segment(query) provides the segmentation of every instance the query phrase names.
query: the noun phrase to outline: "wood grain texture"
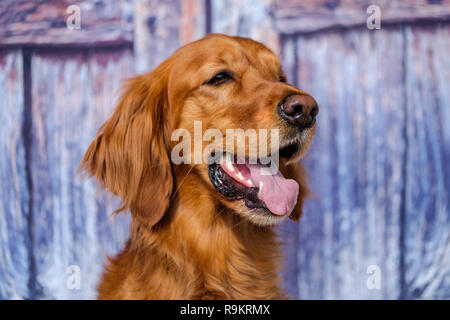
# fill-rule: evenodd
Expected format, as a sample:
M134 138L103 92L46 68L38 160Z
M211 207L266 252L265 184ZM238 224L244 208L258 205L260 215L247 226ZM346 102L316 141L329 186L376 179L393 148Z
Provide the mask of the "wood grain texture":
M169 56L182 45L200 38L205 34L205 16L203 3L191 0L174 0L164 1L152 0L148 1L144 0L134 0L134 25L135 37L139 40L134 43L136 73L144 73L153 69Z
M406 32L407 45L406 50L407 134L408 152L407 156L406 197L404 248L405 260L405 294L407 298L450 298L450 124L450 61L449 57L450 47L450 25L441 26L420 27L407 27Z
M402 82L404 71L402 67L402 50L389 50L394 47L402 48L404 38L401 30L393 29L382 33L358 31L335 33L330 32L315 36L302 36L297 39L295 54L287 52L294 49L292 45L285 46L284 56L291 68L293 57L297 57L297 85L314 96L319 103L318 130L313 146L304 161L309 171L313 194L307 203L296 235L290 232L288 242L297 241L296 260L288 263L296 263L297 275L294 279L287 277L285 281L297 281L297 285L285 284L289 288L297 288L298 292L292 293L299 298L342 299L381 298L394 299L400 297L400 243L402 194L404 186L402 174L405 149L404 132L405 115ZM370 290L367 286L367 268L371 265L379 266L381 273L381 290Z
M207 14L205 5L207 1L189 0L182 0L181 3L182 12L181 10L180 35L180 40L181 44L186 44L201 38L205 35L207 27L206 25L207 21Z
M281 275L283 280L283 284L284 290L288 293L291 298L298 298L298 291L299 291L297 278L299 273L299 264L297 260L298 242L298 224L291 221L287 221L289 222L280 226L277 231L280 236L282 244L282 250L284 258L282 265ZM296 71L297 61L297 49L296 51L297 41L296 37L283 38L281 51L282 57L282 67L290 83L295 83L297 69ZM299 220L302 221L303 217Z
M420 20L448 20L450 17L450 0L435 1L419 0L404 0L400 1L380 0L376 1L366 0L312 0L308 1L296 0L274 0L271 9L275 22L276 28L279 32L287 34L318 31L319 30L340 27L348 27L360 25L366 25L366 21L369 15L366 11L370 5L376 5L380 8L381 12L382 25L403 22L414 22Z
M22 133L24 121L23 74L23 63L21 50L0 50L0 178L0 299L15 299L29 297L28 283L30 266L29 261L28 214L29 196L26 171L25 141Z
M76 171L83 154L94 137L98 128L107 118L114 107L121 81L133 71L131 51L125 49L121 50L99 50L60 52L56 55L51 52L39 51L32 55L32 93L33 127L32 160L31 164L33 197L32 210L32 232L34 241L32 249L35 256L36 266L36 279L41 290L37 292L35 298L95 298L95 288L106 254L115 253L122 244L128 233L128 215L117 215L115 224L111 215L118 203L96 189L93 181L85 181ZM71 265L78 265L81 271L81 290L69 290L65 284L69 276L66 269Z
M229 35L238 35L251 38L255 40L263 43L277 54L280 54L279 40L279 36L274 28L272 19L270 15L270 1L250 0L211 0L212 12L211 18L212 22L212 32L228 34Z
M46 0L33 1L19 0L1 0L0 5L0 45L63 45L67 46L106 45L131 44L133 40L133 34L132 5L131 0L112 1L96 0L75 1L71 0L60 0L56 1ZM80 29L68 29L66 21L73 12L66 9L71 5L77 5L80 9Z

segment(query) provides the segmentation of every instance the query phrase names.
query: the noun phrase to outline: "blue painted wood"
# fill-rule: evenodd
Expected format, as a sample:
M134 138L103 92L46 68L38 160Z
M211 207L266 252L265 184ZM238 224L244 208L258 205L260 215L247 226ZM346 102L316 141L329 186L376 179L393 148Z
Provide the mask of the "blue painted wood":
M95 289L107 254L114 254L121 247L128 233L128 216L121 215L116 217L117 223L112 223L111 215L118 203L97 190L93 181L85 181L77 173L77 168L85 151L102 123L107 119L114 108L121 83L133 70L130 50L106 50L61 53L37 52L32 56L31 68L33 76L32 80L33 134L31 170L33 191L32 214L33 253L36 264L35 269L37 285L41 288L34 298L80 299L96 297ZM66 285L69 276L68 268L73 265L80 267L81 289L72 289Z
M169 0L165 1L153 0L134 0L134 27L135 37L139 40L134 42L135 60L135 67L136 73L144 73L149 71L156 67L181 45L180 36L182 21L181 15L182 7L182 0Z
M291 298L298 298L298 291L299 291L297 278L299 271L299 265L297 257L299 233L298 232L298 226L295 222L290 222L281 226L278 231L282 242L282 250L284 258L282 268L283 287ZM284 38L282 45L282 61L283 69L288 79L291 83L295 82L297 69L296 71L297 62L296 49L297 42L295 37Z
M406 55L407 129L406 141L408 146L406 176L406 204L404 222L405 231L404 238L404 252L405 272L404 276L405 296L409 298L450 298L450 61L449 57L450 47L450 29L448 25L423 27L406 27Z
M29 243L27 235L28 225L28 208L29 196L26 171L25 139L22 133L24 121L24 99L23 62L21 50L0 50L0 178L0 299L17 299L29 297L28 283L29 277Z
M297 298L339 299L382 298L394 299L400 296L400 220L404 181L402 176L405 147L404 134L405 118L403 81L402 50L391 50L403 47L404 39L402 29L391 29L378 33L361 30L341 32L329 32L312 36L300 36L297 40L297 72L298 86L313 95L320 105L317 134L311 150L304 160L310 175L313 195L306 204L303 218L298 227L297 259L298 273L296 279L286 280L298 282ZM367 285L367 268L372 265L377 266L381 273L381 289L371 290Z
M280 52L279 34L274 28L274 24L270 12L271 1L248 0L244 1L240 0L211 0L211 7L212 32L219 33L224 33L230 35L238 35L251 38L264 44L276 53Z

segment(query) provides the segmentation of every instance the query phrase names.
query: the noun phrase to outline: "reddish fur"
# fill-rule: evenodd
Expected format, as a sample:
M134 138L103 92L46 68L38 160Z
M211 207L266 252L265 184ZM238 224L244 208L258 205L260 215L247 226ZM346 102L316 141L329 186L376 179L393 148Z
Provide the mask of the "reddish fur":
M132 214L131 236L122 252L110 260L99 287L99 299L272 299L285 297L279 285L280 256L275 233L270 226L258 226L237 212L242 208L242 204L224 199L208 182L205 165L172 165L169 158L171 146L170 133L173 128L188 126L191 120L199 117L212 127L223 125L236 128L245 123L251 128L280 126L272 107L266 108L254 101L253 93L269 107L290 91L301 92L298 88L277 82L279 61L265 46L247 39L213 35L182 48L152 72L130 80L112 117L104 124L82 160L82 168L103 183L106 188L123 199L123 207L118 210L130 210ZM202 53L207 51L208 55L224 56L229 53L238 55L237 63L241 63L240 54L245 56L248 64L256 71L241 79L241 87L251 86L247 90L234 91L214 116L203 109L207 103L217 105L214 92L202 91L193 93L192 88L198 87L203 79L193 71L203 64ZM299 219L304 198L307 193L303 169L298 161L292 165L282 164L280 169L284 175L297 180L301 186L298 203L291 217L295 220ZM238 102L242 104L243 113L232 110ZM260 80L261 75L275 80ZM207 42L214 41L214 46Z

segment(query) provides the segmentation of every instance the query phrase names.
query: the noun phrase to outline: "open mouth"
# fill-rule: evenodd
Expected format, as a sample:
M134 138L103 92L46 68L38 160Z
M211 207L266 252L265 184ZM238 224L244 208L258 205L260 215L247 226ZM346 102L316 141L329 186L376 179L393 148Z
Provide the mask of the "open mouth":
M285 178L278 169L275 173L269 169L269 165L261 164L261 161L253 161L251 164L249 160L237 161L235 156L228 153L224 153L219 163L214 163L209 165L209 177L213 185L222 195L231 200L242 200L247 208L252 209L258 208L263 209L276 216L283 216L290 215L296 204L299 188L298 184L295 180ZM298 150L298 144L294 143L282 147L279 151L279 156L288 159L292 157Z

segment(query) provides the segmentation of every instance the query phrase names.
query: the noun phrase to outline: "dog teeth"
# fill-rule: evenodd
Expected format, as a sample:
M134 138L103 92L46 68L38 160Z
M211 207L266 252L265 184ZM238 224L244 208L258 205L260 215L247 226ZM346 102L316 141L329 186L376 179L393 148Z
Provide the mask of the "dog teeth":
M252 181L250 180L252 179L247 179L247 182L246 183L250 186L254 186Z
M230 172L234 172L235 170L235 169L231 161L226 160L226 166L227 168Z
M259 183L258 197L260 197L262 193L263 186L263 182L261 180Z
M227 168L230 172L234 172L235 170L233 163L231 160L231 156L228 154L226 154L225 159L225 164Z
M241 172L238 172L236 175L237 178L242 181L245 180L245 179L242 174Z

